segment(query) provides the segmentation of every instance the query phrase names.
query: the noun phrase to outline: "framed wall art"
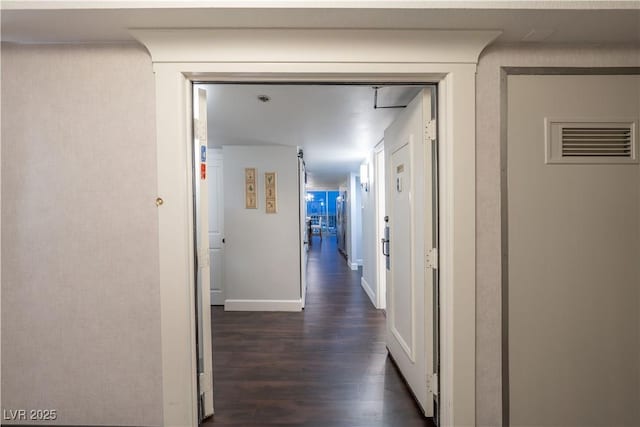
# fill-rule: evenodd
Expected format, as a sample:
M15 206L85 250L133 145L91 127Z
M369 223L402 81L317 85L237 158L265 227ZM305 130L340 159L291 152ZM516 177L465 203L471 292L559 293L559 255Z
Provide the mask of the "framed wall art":
M256 179L256 168L245 168L245 209L257 209L257 202Z
M266 213L277 213L277 197L276 176L276 172L265 172L265 207Z

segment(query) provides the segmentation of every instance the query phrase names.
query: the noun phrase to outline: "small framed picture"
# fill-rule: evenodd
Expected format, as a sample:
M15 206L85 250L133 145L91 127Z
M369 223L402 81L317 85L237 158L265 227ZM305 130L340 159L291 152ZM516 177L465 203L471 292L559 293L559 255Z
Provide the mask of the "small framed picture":
M265 172L265 209L266 213L277 213L277 199L276 172Z
M256 178L256 168L245 168L245 209L257 209L257 201Z
M255 183L256 169L254 168L245 168L245 182L248 183Z

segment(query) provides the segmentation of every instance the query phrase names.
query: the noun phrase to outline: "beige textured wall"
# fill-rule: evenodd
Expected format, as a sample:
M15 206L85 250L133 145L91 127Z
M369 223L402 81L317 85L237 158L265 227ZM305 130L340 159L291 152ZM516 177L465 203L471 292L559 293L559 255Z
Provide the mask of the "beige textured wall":
M502 191L502 175L506 170L506 164L503 158L507 153L502 148L506 134L506 83L504 67L573 68L640 67L640 46L547 46L540 44L524 45L489 47L480 57L477 75L476 151L477 241L476 353L476 422L478 426L502 426L503 405L502 392L503 379L502 372L502 301L503 257L507 257L502 250L502 243L507 234L502 231L507 217L503 214L505 192Z
M162 409L157 214L154 203L156 188L156 164L154 80L149 55L136 46L22 46L2 45L2 262L2 409L57 409L57 425L161 425Z

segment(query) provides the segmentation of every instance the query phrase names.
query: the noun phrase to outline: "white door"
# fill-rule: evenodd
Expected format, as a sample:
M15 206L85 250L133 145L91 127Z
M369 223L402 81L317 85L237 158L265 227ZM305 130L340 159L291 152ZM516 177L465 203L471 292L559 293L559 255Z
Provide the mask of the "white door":
M198 386L200 397L199 401L200 417L206 417L213 414L213 395L211 326L210 289L209 227L209 219L207 159L207 136L206 91L202 89L197 89L197 101L194 106L194 131L196 140L194 144L194 165L196 165L194 176L195 212L196 242L195 241L197 273L196 271L197 318L198 334L197 340L198 354Z
M299 158L299 201L300 211L299 215L300 221L300 263L301 285L301 293L302 307L305 308L306 292L306 277L307 263L308 243L311 236L308 236L306 218L307 214L306 205L305 173L305 166L303 160Z
M209 190L209 248L210 270L210 301L211 305L224 305L225 299L223 280L224 239L223 172L223 157L221 149L208 149L207 164L207 178Z
M433 271L426 260L434 246L433 224L432 157L432 141L426 137L427 125L431 118L431 89L424 89L400 114L394 123L385 131L386 199L386 212L389 218L387 286L387 345L388 349L424 412L425 416L432 417L434 412L432 383L434 378L433 358Z

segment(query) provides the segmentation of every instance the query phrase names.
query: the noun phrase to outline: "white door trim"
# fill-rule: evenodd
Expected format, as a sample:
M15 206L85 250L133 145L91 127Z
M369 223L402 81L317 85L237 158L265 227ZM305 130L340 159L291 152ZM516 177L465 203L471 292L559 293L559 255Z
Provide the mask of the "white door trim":
M421 82L438 83L441 156L441 317L441 423L446 426L475 426L475 74L478 55L499 33L494 31L297 30L294 38L289 30L132 30L132 34L148 48L152 56L156 81L156 117L158 168L158 195L166 201L159 211L161 311L164 425L196 426L197 422L195 338L193 284L193 238L190 147L191 139L190 81Z
M386 258L382 253L381 242L384 236L385 198L385 194L386 190L385 186L384 149L384 140L375 146L372 163L374 168L375 219L376 233L376 294L377 298L374 303L378 309L386 309Z

